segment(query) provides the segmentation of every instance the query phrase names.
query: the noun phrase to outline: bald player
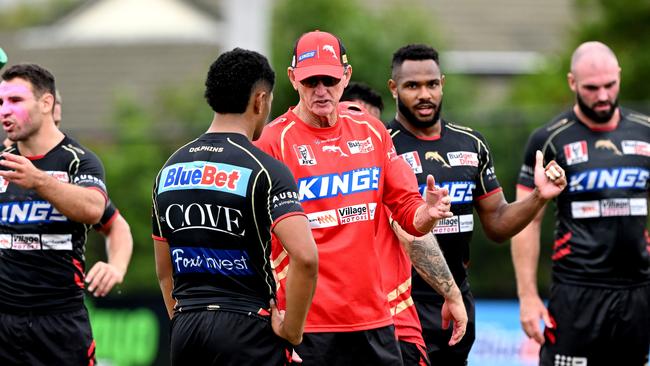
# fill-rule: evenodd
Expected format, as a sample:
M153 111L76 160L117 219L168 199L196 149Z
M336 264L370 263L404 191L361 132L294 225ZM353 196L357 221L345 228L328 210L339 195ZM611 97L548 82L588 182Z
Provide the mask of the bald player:
M555 229L553 248L552 287L547 309L539 297L536 281L537 265L539 254L542 213L512 240L512 255L516 274L522 326L527 335L542 345L540 357L540 365L647 365L650 336L650 247L647 226L648 178L650 170L650 119L644 115L618 106L621 69L612 50L601 42L585 42L577 48L572 57L567 83L576 96L574 106L534 132L529 139L518 182L517 197L521 198L533 188L533 170L535 150L542 150L546 160L554 159L565 171L570 185L556 198ZM545 331L540 330L540 319L545 323Z

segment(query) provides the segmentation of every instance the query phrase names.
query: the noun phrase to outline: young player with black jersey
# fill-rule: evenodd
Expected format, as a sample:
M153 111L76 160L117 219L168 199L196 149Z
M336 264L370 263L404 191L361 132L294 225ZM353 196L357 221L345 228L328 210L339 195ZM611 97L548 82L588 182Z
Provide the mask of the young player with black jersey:
M251 141L259 136L270 111L274 74L265 57L255 52L236 49L220 56L211 66L207 76L205 97L215 113L208 131L175 152L165 164L156 179L153 191L153 233L157 271L166 307L171 319L171 364L232 365L284 365L291 356L290 346L301 342L304 323L316 283L318 260L316 247L306 218L298 199L297 187L287 167L253 146ZM271 262L271 231L279 238L292 264L286 275L288 280L286 313L275 306L276 286L272 271L275 264Z
M620 69L616 56L610 48L599 42L585 42L577 48L572 57L568 83L577 98L574 106L534 132L528 142L517 188L517 196L526 195L532 186L531 169L533 150L541 149L546 159L554 159L565 169L570 187L556 199L556 220L552 259L553 284L547 309L538 295L536 277L542 214L512 240L512 254L517 277L522 326L527 335L542 344L540 365L647 365L650 336L650 241L647 228L648 179L650 171L650 117L618 106L618 95L620 88ZM546 326L544 333L539 329L541 318Z
M35 64L18 64L5 70L0 85L0 118L7 136L16 143L4 152L0 161L0 344L0 364L31 364L87 365L94 363L94 343L86 309L83 303L84 273L84 246L89 225L99 222L107 202L103 168L100 161L93 153L62 133L55 125L52 113L55 101L55 79L49 71Z
M531 194L517 202L507 203L497 180L488 144L479 133L469 128L451 123L441 118L442 92L445 79L440 70L437 51L427 45L408 45L397 50L393 56L392 67L392 77L389 81L389 88L397 104L396 118L388 124L397 153L410 165L417 177L421 189L425 188L427 174L434 174L439 185L448 189L453 217L441 220L433 230L456 282L461 289L469 318L466 336L456 345L451 346L447 343L451 334L441 326L441 315L443 300L421 277L417 272L413 271L413 296L421 323L431 365L464 365L475 337L474 320L474 303L467 278L466 267L469 261L469 245L473 229L473 210L476 209L482 225L489 238L496 241L503 241L520 230L529 222L548 200L559 194L566 184L562 171L553 161L544 168L539 154L535 167L535 188Z

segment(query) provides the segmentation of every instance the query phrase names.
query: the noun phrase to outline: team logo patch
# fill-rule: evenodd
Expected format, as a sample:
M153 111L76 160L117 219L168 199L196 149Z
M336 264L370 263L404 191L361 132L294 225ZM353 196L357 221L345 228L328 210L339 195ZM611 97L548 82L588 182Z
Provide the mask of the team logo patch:
M478 155L477 153L464 151L458 151L454 152L447 152L447 158L449 162L449 165L454 166L469 166L478 167L479 164Z
M225 192L245 197L249 178L251 173L250 169L234 165L204 161L193 161L195 162L178 163L164 168L160 175L158 193L175 190L204 189Z
M366 138L368 139L362 140L353 140L347 142L348 148L351 154L369 153L374 150L374 147L370 137Z
M567 165L572 165L588 161L588 153L587 144L585 140L580 141L564 145L564 152L566 160Z
M335 210L329 210L325 211L309 213L308 212L307 216L310 226L313 230L314 229L337 226L338 224L338 220L337 215Z
M639 155L643 156L650 157L650 143L642 141L628 140L622 140L622 146L623 154L628 155Z
M425 160L431 160L436 161L442 164L442 166L448 168L452 168L437 151L430 151L425 153Z
M616 145L609 139L600 139L595 142L595 148L598 149L608 150L615 154L615 155L619 156L623 155Z
M323 45L322 50L331 54L333 58L338 60L338 58L335 51L334 47L332 45L326 44L328 45Z
M326 145L322 146L322 152L327 152L338 153L340 157L348 157L349 155L344 152L343 151L340 146L334 145Z
M4 179L4 177L0 177L0 193L5 193L8 187L9 183L9 181Z
M422 164L420 160L419 155L417 151L410 151L412 152L407 152L400 155L401 158L408 164L415 174L419 174L423 172L422 168Z
M312 166L317 164L313 151L310 145L294 145L294 150L296 154L298 161L299 165L306 166Z

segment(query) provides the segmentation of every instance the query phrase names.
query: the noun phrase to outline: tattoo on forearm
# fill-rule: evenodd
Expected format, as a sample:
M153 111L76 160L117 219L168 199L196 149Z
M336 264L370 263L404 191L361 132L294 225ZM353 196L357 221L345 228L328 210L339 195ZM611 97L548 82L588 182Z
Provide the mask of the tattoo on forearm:
M445 297L450 294L455 285L455 283L442 252L433 234L428 234L422 237L414 238L410 246L409 254L413 265L423 279L435 290L440 294Z

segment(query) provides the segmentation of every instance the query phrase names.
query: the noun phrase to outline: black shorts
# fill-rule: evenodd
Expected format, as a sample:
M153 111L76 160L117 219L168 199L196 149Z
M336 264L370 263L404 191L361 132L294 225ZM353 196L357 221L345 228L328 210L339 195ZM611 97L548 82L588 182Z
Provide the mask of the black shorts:
M171 365L265 365L276 366L288 364L291 354L290 343L276 335L272 329L269 316L263 316L253 313L218 310L214 311L202 310L177 313L171 321Z
M54 365L87 366L95 363L95 345L86 308L84 307L76 311L53 314L14 314L0 313L0 365Z
M394 331L394 325L364 331L342 332L305 333L301 344L296 347L297 354L303 359L303 366L320 365L324 366L345 365L389 366L402 365L401 355Z
M417 344L403 341L399 341L400 349L404 366L431 366L427 356L426 348Z
M444 300L441 296L438 300L423 301L415 300L415 304L422 327L424 340L427 346L428 357L431 365L460 366L466 365L468 356L475 339L475 304L473 296L467 285L462 294L468 317L468 321L466 333L459 343L450 347L448 344L452 334L453 324L450 324L448 329L443 329L442 324L441 311Z
M545 341L540 352L540 365L559 366L587 365L591 366L610 365L642 366L647 362L650 339L650 286L627 289L608 289L559 284L552 285L548 308L556 329L546 328L544 333Z

